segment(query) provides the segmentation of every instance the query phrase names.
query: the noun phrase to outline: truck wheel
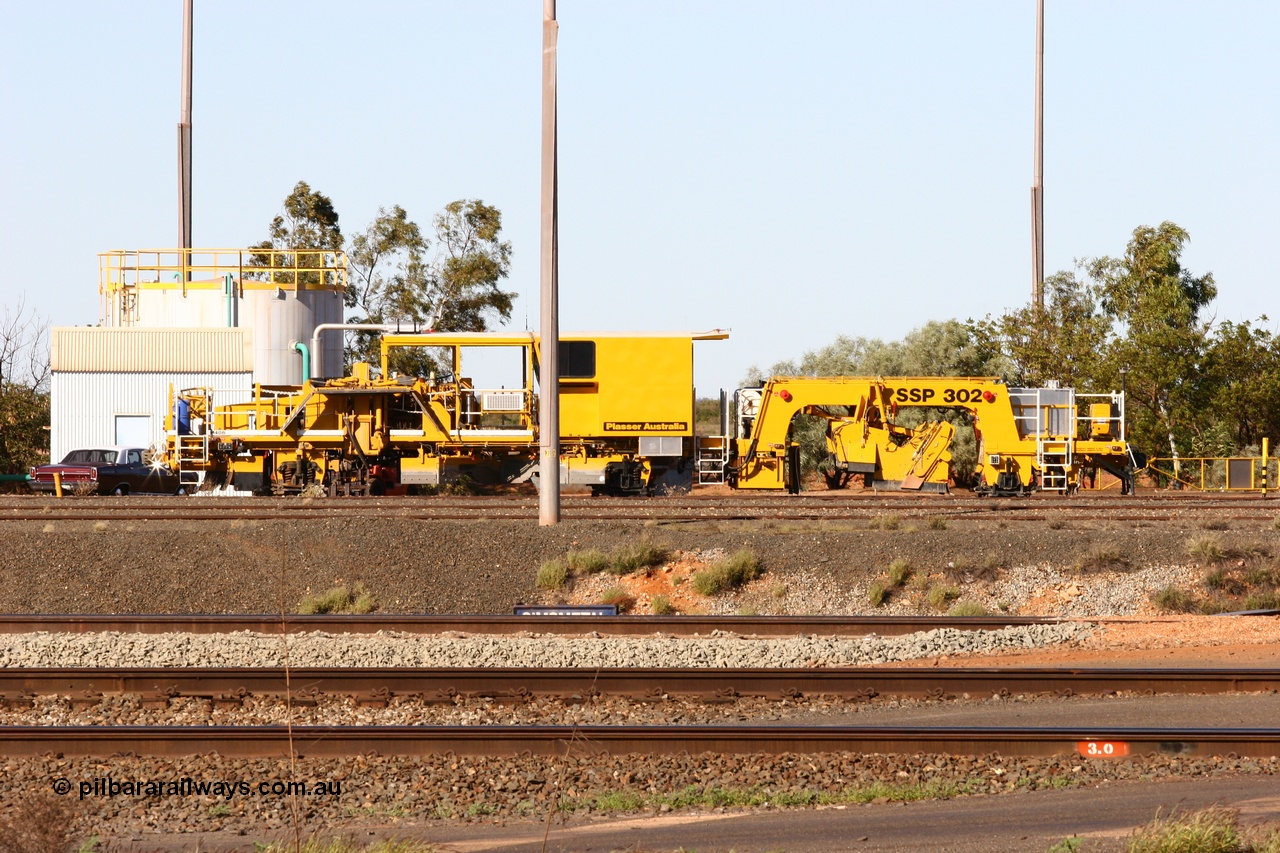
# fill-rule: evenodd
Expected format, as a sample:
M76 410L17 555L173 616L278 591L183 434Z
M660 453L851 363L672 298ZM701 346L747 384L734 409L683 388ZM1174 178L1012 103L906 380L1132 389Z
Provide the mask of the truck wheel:
M116 486L112 493L115 496L127 496L129 492L128 486L124 484L121 484Z

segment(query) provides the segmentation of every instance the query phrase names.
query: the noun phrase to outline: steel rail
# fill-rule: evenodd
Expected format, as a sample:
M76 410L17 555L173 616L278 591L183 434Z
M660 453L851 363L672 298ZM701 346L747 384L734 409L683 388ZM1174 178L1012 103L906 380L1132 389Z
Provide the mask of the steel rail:
M1045 756L1081 753L1087 744L1111 744L1116 754L1158 754L1194 757L1229 754L1252 757L1280 756L1280 729L1000 728L948 728L785 726L292 726L223 727L219 726L100 726L68 727L0 726L0 755L112 756L122 753L168 757L215 753L223 757L331 757L367 754L422 756L444 753L475 755L657 754L916 753Z
M579 701L590 695L622 696L644 700L676 695L714 701L729 701L742 696L789 699L820 695L862 699L889 696L946 699L965 695L998 696L1051 692L1060 696L1128 692L1199 694L1280 691L1280 669L1238 669L866 668L740 669L684 668L661 669L508 668L292 668L287 675L283 668L26 668L0 669L0 700L20 703L35 695L60 695L89 702L111 694L136 694L146 698L190 697L234 701L246 696L290 696L307 699L338 695L383 701L400 696L428 702L453 701L454 697L485 697L520 702L539 696Z
M367 614L357 615L191 614L0 614L0 634L41 632L78 633L227 633L241 631L270 634L316 632L361 634L381 631L426 634L449 632L488 634L544 633L555 634L647 635L660 634L679 636L705 635L717 631L756 636L824 635L829 636L901 635L942 628L965 630L996 630L1007 627L1078 622L1103 623L1114 620L1023 616L955 617L943 616L790 616L634 615L620 616L568 615L527 616L503 615Z

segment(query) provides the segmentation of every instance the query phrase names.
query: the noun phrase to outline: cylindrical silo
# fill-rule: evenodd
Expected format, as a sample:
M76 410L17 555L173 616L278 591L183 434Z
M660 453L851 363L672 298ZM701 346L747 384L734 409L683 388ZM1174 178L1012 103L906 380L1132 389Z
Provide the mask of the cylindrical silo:
M197 249L184 256L181 250L116 251L100 254L101 322L107 326L148 327L205 327L243 326L252 329L254 380L262 385L299 385L303 380L301 355L294 347L294 342L308 342L317 324L341 322L346 281L346 257L340 252L239 249ZM323 338L320 352L311 354L314 373L325 376L340 376L343 364L342 335L330 335Z

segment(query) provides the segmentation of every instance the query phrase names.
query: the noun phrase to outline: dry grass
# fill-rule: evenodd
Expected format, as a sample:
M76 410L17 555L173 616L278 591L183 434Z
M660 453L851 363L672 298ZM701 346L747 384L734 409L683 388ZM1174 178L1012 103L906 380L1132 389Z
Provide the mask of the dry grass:
M902 558L897 558L892 561L888 568L888 582L891 587L896 588L901 588L912 574L912 568L909 562Z
M1152 822L1135 830L1128 840L1126 847L1127 853L1243 853L1251 849L1241 836L1237 811L1220 807L1213 807L1193 813L1173 813L1166 817L1157 816Z
M352 586L338 585L322 593L306 595L298 607L299 614L307 615L326 614L361 614L370 613L377 609L377 602L362 582L357 582Z
M386 840L363 843L350 839L319 839L314 838L305 840L299 847L292 842L276 842L264 848L257 848L263 853L441 853L441 848L433 844L418 841L402 840Z
M930 588L927 594L927 600L930 606L937 610L946 610L951 602L958 598L959 594L959 590L956 586L940 584Z
M74 839L76 822L75 801L68 797L60 797L50 791L37 790L29 794L0 817L0 853L49 853L67 850Z
M888 600L889 594L889 590L885 583L878 581L874 581L868 588L868 600L871 605L877 607L881 606Z
M1188 540L1187 545L1187 555L1204 565L1211 565L1216 564L1232 556L1232 551L1222 542L1221 538L1212 534Z
M620 613L625 613L632 609L636 603L636 599L626 590L620 586L614 586L607 589L601 594L600 603L608 605L616 605Z
M567 568L575 573L588 575L602 572L610 567L610 559L604 552L596 548L578 550L570 550L566 556Z
M654 614L659 615L670 615L676 612L668 596L662 594L654 595L651 601L651 607Z
M1198 610L1196 599L1188 593L1172 585L1168 585L1152 594L1150 598L1154 606L1163 613L1192 613Z
M897 530L901 525L901 519L899 515L892 513L872 517L868 522L869 528L881 530Z
M1076 564L1077 572L1088 573L1123 570L1130 566L1130 560L1118 546L1107 543L1100 543L1092 546L1089 550Z
M988 610L976 602L972 601L961 600L952 605L947 612L947 616L960 617L979 617L992 615Z
M763 565L754 551L743 549L692 574L692 583L695 590L701 595L715 595L725 591L739 587L759 577L764 571Z
M652 568L662 564L667 560L668 554L666 549L648 542L640 541L621 546L615 549L610 556L610 564L607 571L620 576L640 570Z
M948 524L946 520L939 516L931 516L927 524L927 527L932 530L944 530L948 529Z
M550 560L545 562L539 567L536 577L536 585L539 589L548 590L560 590L564 588L568 580L569 571L565 563L560 560Z

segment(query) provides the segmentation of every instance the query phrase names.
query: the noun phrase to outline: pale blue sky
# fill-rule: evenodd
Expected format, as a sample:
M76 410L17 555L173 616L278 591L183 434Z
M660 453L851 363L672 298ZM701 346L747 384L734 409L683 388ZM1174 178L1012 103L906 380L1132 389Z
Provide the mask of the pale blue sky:
M565 330L675 330L732 327L731 341L698 345L700 394L736 384L750 366L798 356L843 334L895 338L929 319L978 317L1023 304L1029 292L1035 2L592 2L560 0L561 327ZM521 294L511 326L537 325L541 2L265 2L196 0L194 123L195 244L233 246L258 241L294 183L302 178L333 198L346 233L362 228L382 206L401 204L423 225L452 198L478 197L501 208L515 255L510 286ZM1133 227L1172 219L1192 232L1187 264L1217 276L1219 319L1253 319L1274 309L1280 118L1280 3L1048 0L1046 48L1046 256L1050 273L1085 255L1120 254ZM40 3L0 0L0 113L0 242L7 265L0 302L26 301L57 325L97 322L97 251L170 245L176 243L176 125L178 121L181 0Z

